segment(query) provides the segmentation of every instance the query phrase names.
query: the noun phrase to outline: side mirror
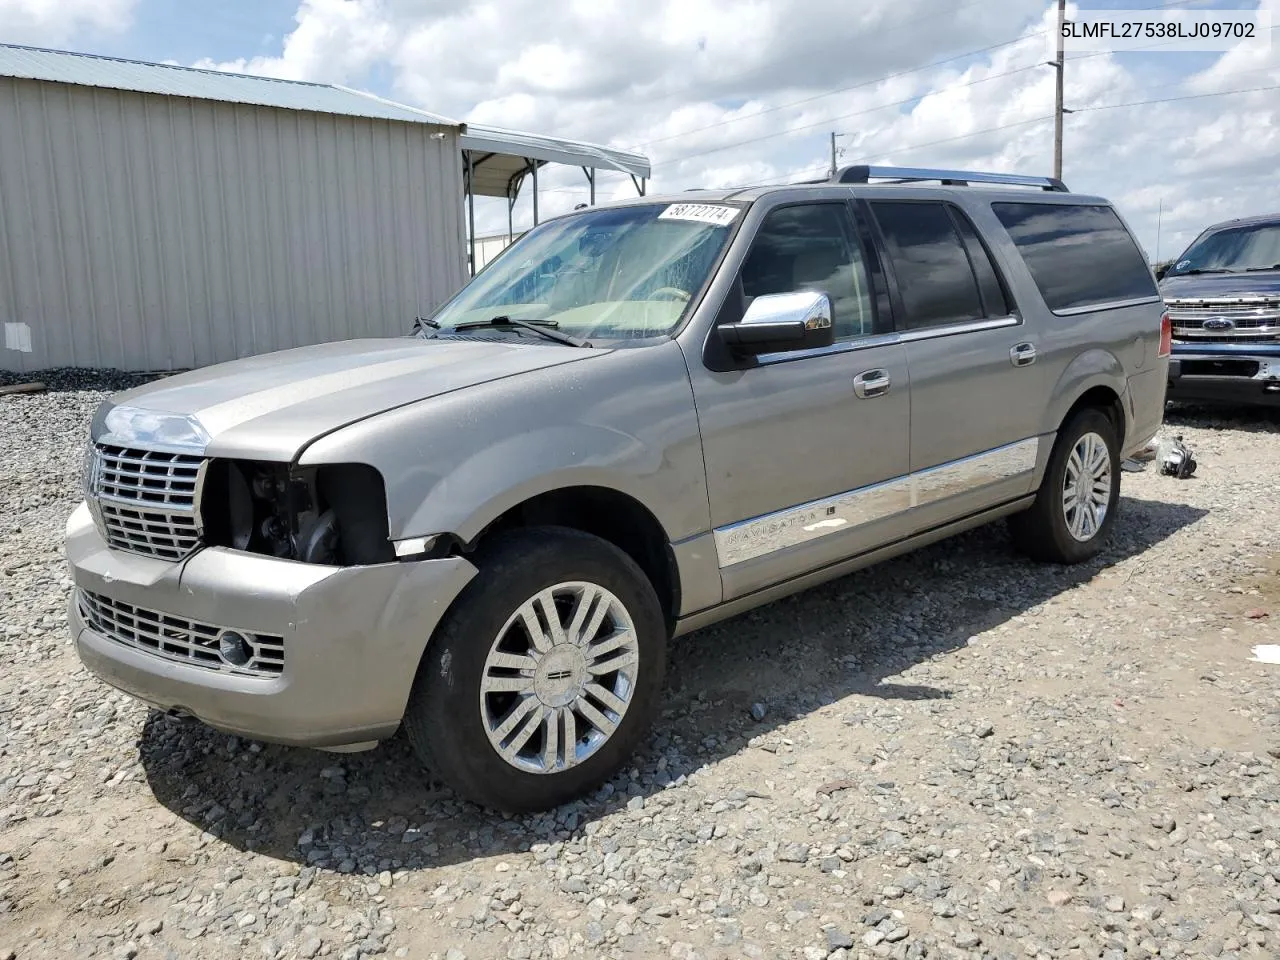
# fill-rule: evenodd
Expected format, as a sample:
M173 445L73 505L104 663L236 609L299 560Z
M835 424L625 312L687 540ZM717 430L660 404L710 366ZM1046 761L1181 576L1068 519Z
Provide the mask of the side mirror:
M751 302L740 322L718 325L716 332L722 342L735 354L753 356L769 353L805 350L829 346L834 342L833 313L830 298L826 293L802 291L789 293L758 296Z
M1163 280L1169 268L1167 264L1165 264L1157 267L1154 273L1155 277L1158 281Z

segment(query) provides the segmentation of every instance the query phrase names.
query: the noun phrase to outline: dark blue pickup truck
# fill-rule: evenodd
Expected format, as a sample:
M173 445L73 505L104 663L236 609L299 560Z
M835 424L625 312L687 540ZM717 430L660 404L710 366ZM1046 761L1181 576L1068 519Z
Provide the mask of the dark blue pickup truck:
M1158 277L1171 321L1173 341L1168 400L1280 406L1280 213L1222 222L1205 229Z

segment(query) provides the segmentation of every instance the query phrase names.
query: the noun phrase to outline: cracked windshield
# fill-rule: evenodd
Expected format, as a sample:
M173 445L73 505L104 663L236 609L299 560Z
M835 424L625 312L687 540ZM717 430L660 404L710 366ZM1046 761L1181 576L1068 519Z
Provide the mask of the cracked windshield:
M434 318L444 332L458 332L508 319L544 325L586 340L626 340L668 335L678 327L691 301L707 279L730 235L740 208L725 204L650 204L594 211L543 224L509 248ZM537 336L529 331L508 328L513 334Z

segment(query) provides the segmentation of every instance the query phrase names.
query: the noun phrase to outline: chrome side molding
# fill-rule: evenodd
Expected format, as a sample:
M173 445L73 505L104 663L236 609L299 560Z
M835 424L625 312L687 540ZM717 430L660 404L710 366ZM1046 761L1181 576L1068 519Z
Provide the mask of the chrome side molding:
M1035 437L880 483L721 527L713 531L719 565L722 569L812 541L839 532L875 522L1002 481L1033 473L1044 437Z

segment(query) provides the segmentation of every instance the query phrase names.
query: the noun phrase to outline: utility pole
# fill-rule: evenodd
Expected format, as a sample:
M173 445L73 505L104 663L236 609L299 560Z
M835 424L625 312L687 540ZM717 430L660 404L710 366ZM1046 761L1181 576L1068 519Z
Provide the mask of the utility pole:
M1064 108L1064 42L1062 32L1065 19L1065 10L1066 0L1058 0L1057 32L1056 39L1056 59L1054 63L1056 71L1055 126L1054 147L1054 178L1062 179L1063 128Z
M833 178L837 171L837 147L836 142L837 134L833 131L830 135L831 165L830 174Z

